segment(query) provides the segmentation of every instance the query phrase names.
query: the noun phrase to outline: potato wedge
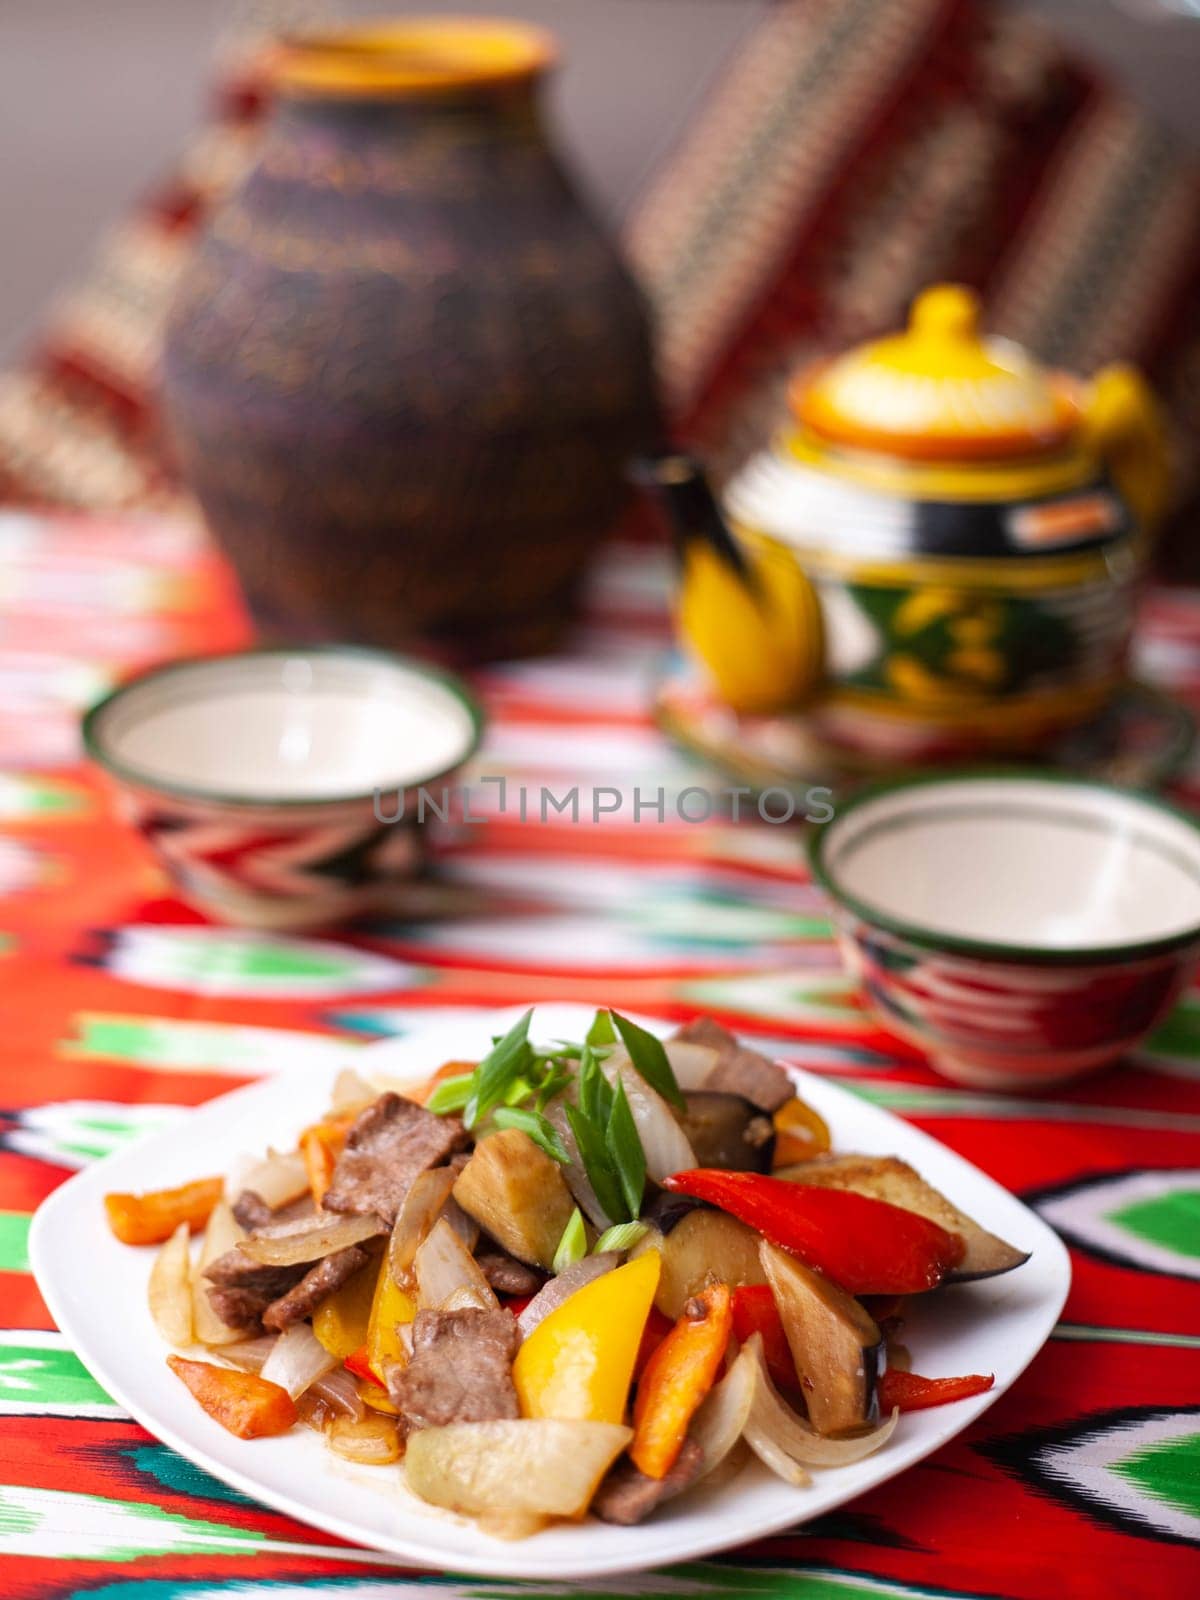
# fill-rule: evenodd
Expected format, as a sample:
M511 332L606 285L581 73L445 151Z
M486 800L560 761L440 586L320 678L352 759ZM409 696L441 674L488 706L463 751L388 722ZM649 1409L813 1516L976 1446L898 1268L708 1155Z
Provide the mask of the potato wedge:
M665 1236L653 1228L632 1253L637 1256L652 1248L660 1252L663 1260L655 1302L657 1308L674 1321L681 1316L686 1302L712 1282L724 1282L732 1288L747 1284L761 1284L767 1281L758 1253L759 1234L723 1212L699 1208L688 1213Z
M185 1347L191 1343L193 1318L192 1307L191 1272L188 1223L181 1222L173 1235L162 1245L151 1268L147 1290L149 1309L157 1331L166 1343L175 1347Z
M558 1164L519 1129L505 1129L481 1139L453 1186L453 1195L459 1206L516 1259L550 1270L558 1244L574 1210L574 1201Z
M463 1513L515 1512L564 1517L582 1517L607 1470L632 1437L630 1428L612 1423L542 1419L521 1419L458 1424L421 1430L410 1435L405 1461L407 1480L413 1492L430 1503Z
M812 1185L852 1190L916 1213L963 1237L965 1254L960 1265L945 1276L944 1283L967 1281L998 1275L1018 1267L1030 1257L977 1224L924 1179L909 1164L896 1157L846 1154L822 1156L811 1161L775 1170L774 1177Z

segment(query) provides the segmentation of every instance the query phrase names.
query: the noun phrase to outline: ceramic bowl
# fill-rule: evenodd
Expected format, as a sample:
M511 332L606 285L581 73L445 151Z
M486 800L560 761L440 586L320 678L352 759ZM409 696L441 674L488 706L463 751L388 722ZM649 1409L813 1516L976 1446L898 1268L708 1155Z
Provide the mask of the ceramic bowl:
M840 943L887 1028L927 1053L934 1065L956 1081L987 1088L1028 1088L1072 1078L1118 1058L1146 1036L1168 1011L1200 961L1200 828L1185 814L1140 793L1072 777L974 772L880 784L851 798L810 841L812 872L831 896Z
M482 732L482 711L460 680L412 660L380 651L330 646L255 650L181 660L130 680L87 712L82 728L86 750L115 783L122 808L155 850L185 900L211 917L248 926L289 929L331 924L365 912L395 907L425 860L423 820L437 813L419 798L422 788L438 809L458 769L476 751Z

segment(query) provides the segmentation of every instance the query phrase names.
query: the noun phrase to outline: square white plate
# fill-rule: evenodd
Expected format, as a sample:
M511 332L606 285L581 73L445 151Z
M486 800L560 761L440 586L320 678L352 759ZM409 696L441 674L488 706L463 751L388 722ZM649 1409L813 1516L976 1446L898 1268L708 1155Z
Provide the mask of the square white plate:
M228 1170L242 1154L284 1147L327 1106L333 1074L322 1069L277 1076L211 1101L166 1130L79 1173L47 1198L33 1221L29 1248L37 1281L59 1327L102 1386L150 1432L218 1479L277 1509L351 1542L438 1570L516 1578L592 1577L688 1560L805 1522L903 1471L951 1439L1006 1391L1045 1342L1059 1315L1070 1281L1069 1257L1053 1231L1011 1195L956 1154L893 1116L812 1075L796 1073L799 1091L828 1121L836 1150L901 1155L980 1223L1032 1254L1029 1262L1009 1275L910 1300L906 1336L917 1370L931 1376L994 1371L996 1386L984 1396L904 1416L882 1451L851 1467L815 1473L812 1487L794 1490L753 1462L734 1480L673 1502L641 1526L559 1525L516 1544L484 1535L469 1521L420 1502L404 1488L402 1467L366 1468L343 1462L302 1426L285 1436L246 1442L229 1435L199 1408L170 1371L146 1307L146 1281L154 1251L123 1247L107 1228L101 1198L107 1191L156 1189ZM358 1072L401 1082L422 1080L445 1059L476 1059L520 1014L517 1010L431 1028L353 1054ZM535 1012L534 1038L581 1037L591 1019L591 1007L552 1004Z

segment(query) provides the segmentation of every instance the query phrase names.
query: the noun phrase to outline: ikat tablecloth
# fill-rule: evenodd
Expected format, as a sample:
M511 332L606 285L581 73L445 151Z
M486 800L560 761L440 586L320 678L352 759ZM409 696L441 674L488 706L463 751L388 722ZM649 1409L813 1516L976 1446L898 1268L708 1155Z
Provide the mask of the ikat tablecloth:
M425 1021L533 999L588 999L676 1018L711 1011L774 1051L908 1117L1008 1185L1060 1229L1073 1249L1074 1287L1056 1334L1013 1390L952 1445L895 1481L808 1527L711 1561L598 1585L534 1585L530 1592L837 1600L898 1596L1040 1600L1183 1596L1200 1592L1200 998L1187 999L1137 1062L1041 1100L971 1093L945 1084L871 1023L839 969L822 898L808 880L796 831L779 825L679 822L672 797L704 777L663 742L647 717L648 685L664 643L664 567L653 552L612 549L597 577L590 613L565 656L491 670L480 681L493 720L479 770L532 793L604 784L631 802L599 823L499 806L499 785L481 785L473 809L493 814L446 837L440 867L454 916L415 924L376 923L339 938L279 938L206 925L180 903L139 843L113 818L105 790L78 762L77 710L118 677L150 659L237 643L248 631L228 576L190 524L147 519L122 522L0 514L0 1595L6 1600L320 1600L388 1600L417 1590L502 1598L522 1585L410 1572L263 1509L192 1467L138 1428L93 1381L52 1325L27 1268L30 1213L72 1171L253 1077L349 1058L364 1045ZM1146 604L1139 667L1200 706L1200 595L1162 595Z

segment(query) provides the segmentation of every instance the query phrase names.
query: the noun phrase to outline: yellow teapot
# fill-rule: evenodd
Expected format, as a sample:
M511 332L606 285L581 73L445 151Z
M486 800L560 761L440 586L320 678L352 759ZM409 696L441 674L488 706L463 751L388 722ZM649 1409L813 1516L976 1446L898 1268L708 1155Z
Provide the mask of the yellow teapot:
M980 335L978 299L967 288L941 284L915 300L907 330L850 351L792 382L789 426L727 484L719 510L694 462L683 456L660 456L653 473L675 523L683 563L677 621L683 641L705 667L719 696L739 713L803 710L821 736L857 751L910 760L1032 749L1101 710L1123 677L1141 556L1166 499L1166 456L1158 408L1140 375L1126 365L1107 368L1089 382L1041 367L1017 345Z

